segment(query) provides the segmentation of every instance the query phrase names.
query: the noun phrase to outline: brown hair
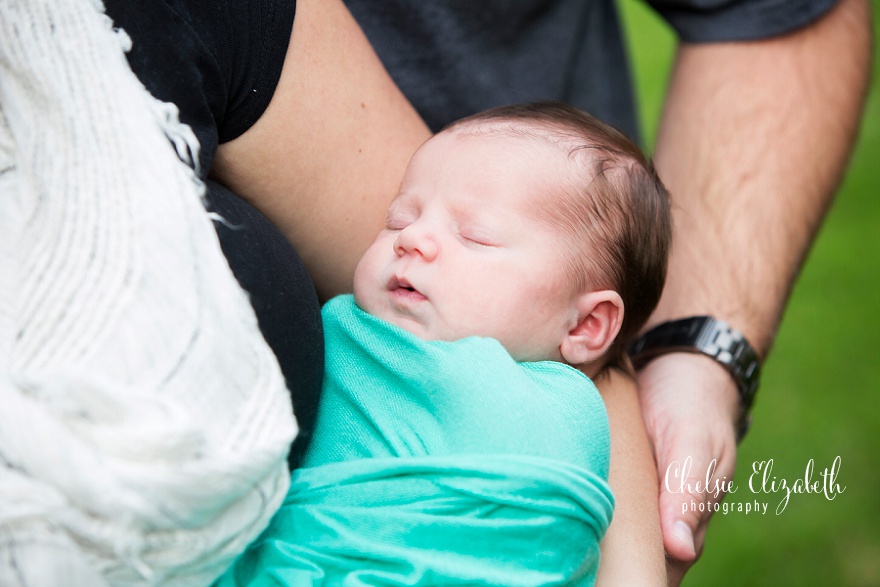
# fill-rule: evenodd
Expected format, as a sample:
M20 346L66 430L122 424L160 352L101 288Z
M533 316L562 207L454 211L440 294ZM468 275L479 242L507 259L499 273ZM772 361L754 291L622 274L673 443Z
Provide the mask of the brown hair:
M640 149L620 131L574 107L556 102L540 102L529 104L497 107L457 121L444 129L467 133L495 132L543 139L563 149L572 165L572 178L564 193L568 193L552 206L536 206L542 219L561 229L573 246L569 264L572 280L579 289L613 289L621 295L625 309L622 327L606 358L608 364L622 365L626 347L647 320L659 301L665 280L671 236L671 224L668 193L653 168Z

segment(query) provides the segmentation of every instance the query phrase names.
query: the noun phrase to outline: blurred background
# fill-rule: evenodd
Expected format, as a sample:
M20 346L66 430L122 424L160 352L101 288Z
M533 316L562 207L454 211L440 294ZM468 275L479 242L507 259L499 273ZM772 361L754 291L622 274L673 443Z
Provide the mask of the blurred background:
M702 559L686 577L684 586L880 586L880 306L880 53L875 46L871 90L857 146L841 188L796 285L772 353L764 369L761 389L755 405L753 428L740 448L735 484L740 488L733 501L746 502L752 495L746 486L753 461L774 458L773 475L791 480L802 478L809 458L816 461L814 478L838 456L842 457L838 481L847 488L833 502L816 495L793 495L785 511L777 517L772 510L780 498L770 494L767 515L736 513L714 514ZM674 47L674 37L666 25L638 0L621 0L639 96L645 146L651 151ZM875 35L880 27L880 0L871 0Z

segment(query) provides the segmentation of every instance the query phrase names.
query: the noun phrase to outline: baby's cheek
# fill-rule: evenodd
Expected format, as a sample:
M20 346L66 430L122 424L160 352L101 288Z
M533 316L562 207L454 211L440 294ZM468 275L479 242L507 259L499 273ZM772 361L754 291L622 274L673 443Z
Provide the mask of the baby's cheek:
M372 298L376 296L377 268L377 264L370 258L368 250L368 254L364 255L356 267L353 280L353 291L356 303L364 310L369 312L373 303Z

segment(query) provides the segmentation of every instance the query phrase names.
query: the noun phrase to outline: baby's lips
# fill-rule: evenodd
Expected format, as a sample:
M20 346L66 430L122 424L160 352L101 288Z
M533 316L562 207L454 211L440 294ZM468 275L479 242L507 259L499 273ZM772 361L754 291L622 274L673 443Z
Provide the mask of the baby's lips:
M412 285L409 279L404 276L397 275L393 275L388 284L388 290L393 291L401 289L418 294L426 299L428 298L422 292Z
M390 279L388 285L388 289L392 290L400 288L411 290L415 289L411 284L405 277L394 274Z

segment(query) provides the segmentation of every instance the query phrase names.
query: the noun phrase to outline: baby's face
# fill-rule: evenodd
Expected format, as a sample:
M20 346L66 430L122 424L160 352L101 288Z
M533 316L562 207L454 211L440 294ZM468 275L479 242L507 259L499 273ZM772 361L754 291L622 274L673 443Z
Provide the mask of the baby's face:
M467 137L445 131L422 146L409 165L400 192L389 208L386 226L362 258L354 275L355 300L364 310L425 339L451 341L474 335L497 338L516 360L558 360L560 343L577 321L574 289L565 283L565 240L536 219L530 207L548 205L567 173L565 160L553 147L540 141L494 134Z

